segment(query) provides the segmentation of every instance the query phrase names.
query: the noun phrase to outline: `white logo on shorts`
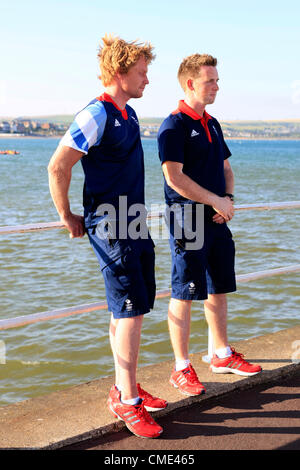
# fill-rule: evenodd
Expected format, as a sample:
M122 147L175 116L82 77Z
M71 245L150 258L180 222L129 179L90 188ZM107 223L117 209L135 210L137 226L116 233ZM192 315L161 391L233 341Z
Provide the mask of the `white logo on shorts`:
M191 282L189 285L189 292L192 294L196 293L195 292L195 287L196 289L195 283Z
M130 299L126 299L125 301L126 307L126 311L132 311L133 307L133 305Z

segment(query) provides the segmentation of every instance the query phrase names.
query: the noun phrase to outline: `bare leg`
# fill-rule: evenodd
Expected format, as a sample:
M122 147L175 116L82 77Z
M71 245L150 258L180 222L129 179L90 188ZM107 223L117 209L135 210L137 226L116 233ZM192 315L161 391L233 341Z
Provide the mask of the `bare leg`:
M115 384L119 384L118 368L118 364L115 346L115 338L116 330L119 320L114 318L112 314L111 317L109 332L109 336L111 348L113 355L114 362L115 366Z
M114 320L112 317L110 327L110 341L115 364L116 383L120 385L122 392L122 399L126 400L134 398L138 396L138 393L136 383L136 375L140 342L141 330L143 319L143 315L135 317Z
M224 348L228 345L227 332L227 298L226 294L209 294L207 300L204 301L204 309L206 320L211 331L213 339L215 349Z
M191 311L191 307L192 301L186 300L182 300L171 298L169 305L168 316L168 322L171 342L176 360L187 360L189 355L189 345L190 329Z

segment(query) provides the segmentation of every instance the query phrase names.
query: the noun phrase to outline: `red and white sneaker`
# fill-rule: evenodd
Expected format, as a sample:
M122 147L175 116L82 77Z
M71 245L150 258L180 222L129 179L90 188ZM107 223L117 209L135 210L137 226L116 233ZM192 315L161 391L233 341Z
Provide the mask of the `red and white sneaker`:
M145 438L155 438L160 436L163 431L162 427L157 424L146 410L142 400L140 405L127 405L122 403L120 399L121 395L118 389L114 385L109 394L108 403L109 409L114 416L123 421L129 430L138 437Z
M242 376L252 376L257 374L263 370L260 365L251 364L244 359L244 355L235 351L233 347L232 349L231 347L232 353L229 357L223 359L219 358L214 354L210 365L210 369L215 373L233 373Z
M156 411L164 409L167 407L168 403L167 401L157 397L152 396L151 394L142 389L139 383L137 385L138 393L139 397L143 399L143 404L147 411Z
M205 387L201 383L198 378L196 373L191 364L183 370L177 371L174 368L169 381L174 387L179 389L179 391L185 395L191 396L195 396L203 394L206 392Z

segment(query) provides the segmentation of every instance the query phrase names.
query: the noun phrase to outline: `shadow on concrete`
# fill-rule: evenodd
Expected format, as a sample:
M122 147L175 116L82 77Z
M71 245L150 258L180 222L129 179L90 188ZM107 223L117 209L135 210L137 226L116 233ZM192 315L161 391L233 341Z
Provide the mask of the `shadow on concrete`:
M296 439L300 434L300 373L292 378L275 385L262 385L254 390L236 391L222 398L212 400L203 404L194 404L186 408L172 412L168 415L157 420L164 429L164 433L159 439L153 440L140 439L132 435L125 429L119 432L64 448L61 450L93 450L140 450L156 449L161 450L172 449L223 450L227 449L246 450L257 450L278 449L291 450L300 449L300 439Z

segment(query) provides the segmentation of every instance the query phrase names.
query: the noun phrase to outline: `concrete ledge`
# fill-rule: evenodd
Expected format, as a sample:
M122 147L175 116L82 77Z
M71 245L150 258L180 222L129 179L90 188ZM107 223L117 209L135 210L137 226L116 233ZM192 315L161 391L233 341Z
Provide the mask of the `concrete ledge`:
M124 423L113 418L108 411L106 403L109 390L113 382L113 378L110 377L90 382L47 395L6 406L0 408L0 449L55 449L89 439L116 432L124 428ZM146 390L168 400L169 404L167 409L154 413L156 419L171 412L198 402L202 404L216 399L236 390L243 390L263 384L278 382L299 372L300 368L300 325L296 327L232 344L238 351L243 353L250 362L262 364L263 369L262 373L249 378L240 377L233 374L214 374L210 372L207 364L202 361L202 357L206 352L191 355L191 359L199 377L207 389L207 394L197 397L185 397L169 385L168 381L174 361L169 361L151 366L140 368L138 380Z

